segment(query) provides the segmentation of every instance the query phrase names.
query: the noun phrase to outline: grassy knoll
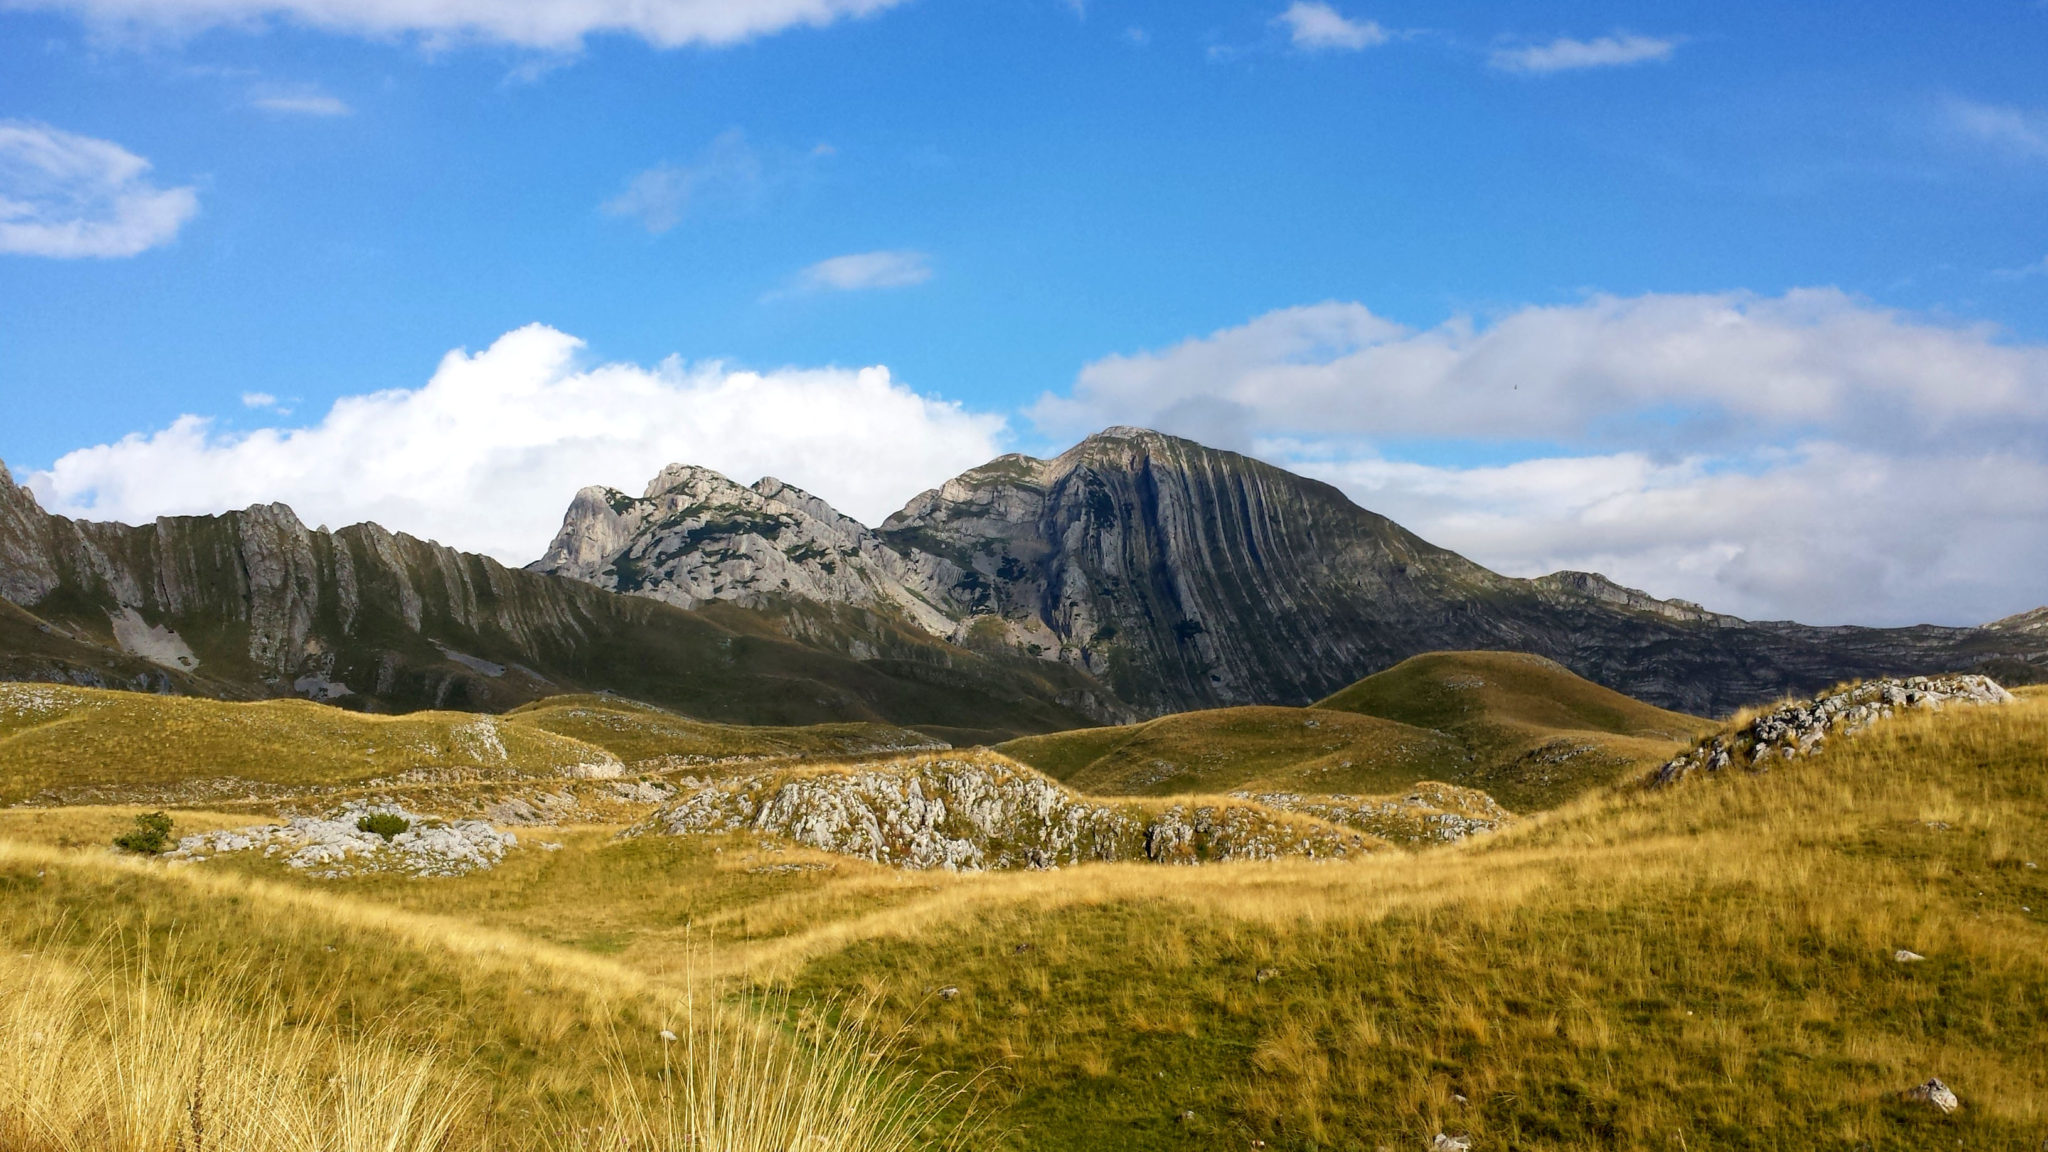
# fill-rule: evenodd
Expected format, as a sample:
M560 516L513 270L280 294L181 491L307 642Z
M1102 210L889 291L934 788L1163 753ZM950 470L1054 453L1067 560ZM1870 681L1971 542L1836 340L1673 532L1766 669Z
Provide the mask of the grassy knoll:
M831 723L800 726L746 726L699 721L651 706L608 696L576 695L551 697L512 711L509 720L603 748L628 765L654 764L671 765L737 758L806 757L840 757L932 746L939 742L914 730L870 722Z
M1052 775L1078 790L1099 795L1170 795L1246 788L1323 793L1374 793L1395 791L1419 779L1447 779L1462 767L1463 747L1442 735L1383 719L1293 708L1248 706L1176 714L1143 724L1022 738L999 746L999 750Z
M1711 725L1705 720L1659 709L1582 679L1549 660L1515 653L1459 652L1424 655L1363 680L1309 708L1241 707L1182 713L1139 724L1024 737L998 746L1000 750L1081 790L1098 794L1160 795L1240 789L1311 792L1390 792L1428 778L1480 789L1519 812L1551 807L1667 755Z

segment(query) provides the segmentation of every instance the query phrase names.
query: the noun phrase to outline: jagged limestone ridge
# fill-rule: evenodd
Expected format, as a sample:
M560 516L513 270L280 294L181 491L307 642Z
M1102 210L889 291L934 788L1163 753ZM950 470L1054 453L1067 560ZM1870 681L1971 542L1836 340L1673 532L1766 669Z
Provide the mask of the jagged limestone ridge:
M0 591L14 608L0 613L0 676L229 696L297 694L377 710L435 707L500 710L562 691L603 688L660 703L709 719L771 724L870 719L996 733L1046 730L1123 717L1122 707L1083 675L1017 657L970 654L933 640L894 635L887 663L865 663L795 638L767 617L727 617L724 623L663 604L529 571L363 523L331 532L310 530L283 504L262 505L216 516L163 517L138 527L48 515L10 477L0 484ZM183 656L193 661L137 679L142 654ZM135 653L121 648L124 627Z

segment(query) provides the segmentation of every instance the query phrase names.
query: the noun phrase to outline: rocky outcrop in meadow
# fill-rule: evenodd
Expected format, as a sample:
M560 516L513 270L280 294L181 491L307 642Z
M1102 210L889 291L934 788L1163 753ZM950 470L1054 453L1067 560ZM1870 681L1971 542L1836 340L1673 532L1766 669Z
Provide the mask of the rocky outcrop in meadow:
M1239 860L1344 858L1400 845L1424 846L1449 842L1503 825L1509 816L1481 792L1426 783L1397 798L1253 796L1174 802L1108 801L1082 796L1004 756L977 752L903 758L851 767L751 773L705 782L692 780L636 832L676 835L743 833L783 836L809 847L912 870L1042 869L1092 862L1135 861L1182 865Z
M1844 686L1803 701L1781 703L1757 715L1730 732L1715 735L1657 769L1649 780L1655 787L1674 784L1697 772L1716 772L1733 766L1764 772L1773 764L1823 752L1832 738L1852 736L1905 710L2009 704L2015 697L1987 676L1968 674L1930 677L1887 678Z

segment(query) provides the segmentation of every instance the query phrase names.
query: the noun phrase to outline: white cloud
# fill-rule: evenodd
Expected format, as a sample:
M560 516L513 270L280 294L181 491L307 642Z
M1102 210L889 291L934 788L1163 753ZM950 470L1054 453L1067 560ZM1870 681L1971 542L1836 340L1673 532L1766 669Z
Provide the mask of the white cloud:
M1546 44L1497 49L1490 57L1491 66L1501 70L1539 74L1595 68L1623 66L1668 60L1676 49L1677 40L1630 34L1619 34L1588 40L1561 37Z
M274 500L288 503L309 523L343 524L367 520L521 564L540 555L576 489L599 482L637 493L664 464L702 463L745 483L768 473L815 492L849 514L874 524L925 487L998 454L1004 421L912 392L882 368L748 371L669 360L651 369L628 364L578 365L580 340L536 324L507 334L480 353L450 352L424 387L346 397L313 426L232 434L190 415L159 431L69 453L26 481L48 508L68 514L136 521L164 514L209 512Z
M279 115L330 118L346 116L352 113L352 107L341 99L316 88L304 87L265 87L257 90L250 98L250 104L257 109Z
M2048 159L2048 114L2012 107L1986 104L1952 97L1942 104L1943 119L1952 131L1974 142L1984 144L2018 158L2030 160Z
M1901 434L1958 439L2041 431L2048 418L2048 347L2002 343L1989 328L1938 325L1864 304L1834 289L1805 289L1770 298L1743 294L1600 296L1573 305L1523 308L1482 326L1463 316L1426 330L1408 329L1353 303L1328 303L1280 310L1161 351L1105 358L1084 367L1069 395L1043 397L1033 411L1040 424L1066 432L1129 420L1223 417L1245 435L1351 434L1368 436L1610 441L1645 437L1719 443L1827 427L1885 441Z
M921 252L905 250L887 250L837 256L820 261L804 269L797 277L798 289L805 291L853 291L916 285L929 280L933 273L929 256Z
M114 143L64 131L34 122L0 119L0 252L58 258L127 257L169 242L198 211L197 195L191 187L159 188L148 179L150 163Z
M268 408L275 407L278 403L276 395L264 392L243 392L240 398L243 405L249 408Z
M1328 4L1311 0L1296 0L1275 19L1285 27L1294 47L1309 51L1334 50L1359 50L1385 43L1391 36L1377 21L1348 19Z
M1341 302L1288 309L1157 352L1107 358L1085 367L1068 394L1042 397L1032 414L1045 431L1066 435L1115 423L1145 424L1246 451L1325 478L1429 539L1514 575L1577 567L1744 615L1829 622L1974 622L2048 602L2048 360L2048 346L2010 343L1988 329L1931 323L1822 289L1762 298L1748 295L1599 297L1572 306L1519 309L1483 326L1465 317L1417 331Z
M658 47L731 44L801 26L816 27L881 11L905 0L0 0L0 8L69 11L96 23L153 27L182 31L221 26L250 27L277 20L331 32L371 36L414 34L436 40L473 38L549 50L575 49L590 34L632 35Z
M721 133L693 162L661 164L635 175L620 194L600 206L606 214L635 219L652 234L662 234L674 228L694 210L707 206L745 209L758 203L766 181L762 159L738 128Z

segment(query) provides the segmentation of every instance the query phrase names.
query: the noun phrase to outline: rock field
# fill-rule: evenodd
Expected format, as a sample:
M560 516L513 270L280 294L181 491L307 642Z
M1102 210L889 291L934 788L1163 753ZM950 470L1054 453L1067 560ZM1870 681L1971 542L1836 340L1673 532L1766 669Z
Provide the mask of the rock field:
M166 860L194 862L229 853L256 851L318 878L336 878L375 873L393 873L424 877L456 876L491 868L519 843L516 835L475 820L446 821L394 805L357 802L345 805L328 816L295 818L284 824L263 825L185 836ZM359 827L358 821L373 815L397 816L407 827L388 838Z

